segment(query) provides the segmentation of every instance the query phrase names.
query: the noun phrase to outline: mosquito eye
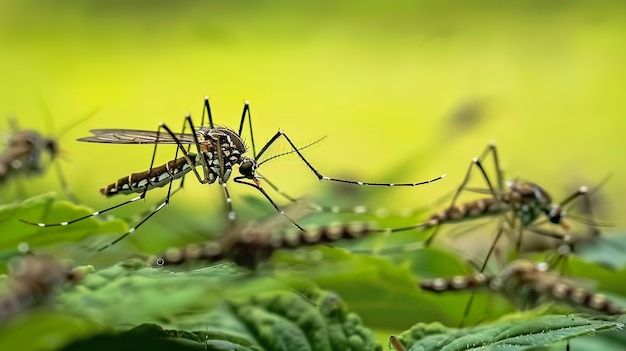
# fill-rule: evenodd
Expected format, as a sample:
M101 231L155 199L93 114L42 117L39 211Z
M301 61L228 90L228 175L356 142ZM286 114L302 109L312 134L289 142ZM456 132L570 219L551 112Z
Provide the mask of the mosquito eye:
M243 175L248 178L252 178L254 177L255 167L256 169L254 162L250 161L246 161L242 162L239 168L239 172Z
M553 205L549 207L547 214L551 223L558 224L560 223L565 214L561 207Z

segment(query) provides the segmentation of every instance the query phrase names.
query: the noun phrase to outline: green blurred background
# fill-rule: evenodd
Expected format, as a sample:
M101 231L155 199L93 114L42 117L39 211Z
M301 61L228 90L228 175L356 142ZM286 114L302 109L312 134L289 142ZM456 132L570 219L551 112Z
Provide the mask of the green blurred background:
M594 186L611 175L601 192L605 201L598 219L615 224L614 231L623 228L626 222L619 214L624 204L626 166L623 161L626 102L626 4L620 1L590 2L414 1L395 0L382 2L226 1L6 1L0 2L0 116L17 116L20 125L53 134L98 107L99 113L66 134L60 142L67 154L61 162L69 184L89 206L100 209L120 201L101 198L97 190L121 177L148 168L152 146L86 144L73 141L93 128L155 129L161 120L177 130L188 111L199 121L203 96L210 96L216 124L237 127L244 99L250 101L257 148L280 128L301 146L324 136L329 137L305 151L308 158L325 175L373 181L404 182L424 180L447 172L445 181L412 189L359 189L359 202L376 193L378 205L397 209L426 206L449 194L461 182L471 158L480 154L490 140L496 140L508 176L525 178L542 184L559 201L580 185ZM211 228L211 214L224 207L219 188L199 185L189 176L185 192L173 200L170 207L133 237L144 247L157 236L156 228L166 222L170 236L176 236L174 213L184 226L187 220ZM332 206L332 184L320 183L294 156L264 164L262 172L292 195L312 195ZM28 182L28 196L59 188L53 171L45 179ZM242 195L258 195L246 187L231 185L235 208L244 212L249 205ZM173 157L173 147L160 148L159 161ZM47 126L45 108L53 115L54 131ZM135 213L144 206L136 204L125 213ZM147 197L156 203L162 194ZM287 149L279 145L273 154ZM11 186L1 191L15 192ZM3 121L0 130L9 129Z

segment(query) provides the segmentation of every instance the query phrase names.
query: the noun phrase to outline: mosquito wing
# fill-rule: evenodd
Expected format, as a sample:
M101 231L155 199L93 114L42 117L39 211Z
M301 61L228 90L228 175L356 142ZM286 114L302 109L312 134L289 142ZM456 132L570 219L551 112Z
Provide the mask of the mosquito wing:
M95 129L89 131L95 135L76 139L79 141L102 143L125 144L153 144L157 143L162 144L175 144L178 142L172 136L165 132L158 133L154 131L123 129ZM194 144L194 134L187 134L177 133L176 137L181 144Z

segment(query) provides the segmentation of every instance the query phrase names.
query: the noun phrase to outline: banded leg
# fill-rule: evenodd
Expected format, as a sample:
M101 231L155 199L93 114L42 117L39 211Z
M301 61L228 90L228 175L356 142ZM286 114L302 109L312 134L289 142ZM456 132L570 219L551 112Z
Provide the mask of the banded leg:
M283 131L278 131L264 146L259 153L255 156L255 160L257 160L267 151L269 147L281 137L286 140L298 156L315 175L320 181L323 180L357 185L378 186L385 186L390 187L405 186L412 187L431 183L443 179L446 175L444 174L429 180L412 183L386 183L366 182L342 179L325 176L315 169L307 159L303 155L287 135Z
M457 190L447 210L449 212L453 210L460 195L465 189L470 180L471 174L474 167L478 168L488 187L489 192L496 201L500 198L498 194L502 194L504 183L501 169L500 168L499 160L495 143L490 143L487 148L483 151L479 157L472 160L461 184ZM486 172L482 164L482 160L490 153L492 154L495 169L496 169L498 185L497 194L493 187L489 177ZM429 246L433 242L441 224L437 224L431 234L425 242L425 246Z

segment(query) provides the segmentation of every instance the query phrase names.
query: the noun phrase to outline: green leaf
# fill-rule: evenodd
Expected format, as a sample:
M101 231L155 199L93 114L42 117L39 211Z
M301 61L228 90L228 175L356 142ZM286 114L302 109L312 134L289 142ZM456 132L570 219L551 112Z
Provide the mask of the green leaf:
M58 311L52 311L41 308L20 315L4 325L0 329L0 350L42 351L47 350L56 350L74 340L101 332L104 328L96 323Z
M421 323L416 325L409 330L401 334L399 338L403 345L411 345L409 350L418 351L440 350L444 351L477 350L494 350L519 351L548 346L557 342L581 336L622 329L624 324L616 321L592 319L578 316L549 315L522 320L511 320L490 325L473 328L459 329L446 328L437 323L429 325Z
M415 316L419 316L420 321L440 321L446 324L453 324L462 314L468 298L459 295L439 296L419 290L415 274L422 274L426 276L458 274L459 270L468 271L460 258L440 250L432 248L417 250L409 257L395 264L385 257L375 257L367 255L356 255L339 248L322 246L293 252L280 251L273 256L272 263L278 267L288 266L292 270L299 266L302 271L301 275L314 282L322 288L335 291L344 299L350 303L350 308L360 315L368 326L375 328L394 329L398 330L415 323Z
M73 340L71 335L92 336L68 348L89 349L104 342L115 349L126 348L167 339L166 345L183 349L246 350L314 350L318 351L351 350L382 350L375 342L375 335L363 326L359 317L349 311L336 293L315 291L303 295L288 291L275 280L251 276L229 265L223 265L181 273L148 267L139 260L131 260L119 265L96 272L87 266L80 269L91 271L82 282L73 287L67 287L60 291L48 313L55 318L65 318L69 314L74 322L82 320L90 327L68 334L60 330L58 347ZM41 326L49 325L51 319L48 315L39 317L26 312L24 316L31 316L27 330L39 330ZM2 340L11 346L27 342L28 338L15 339L10 333ZM112 334L112 330L125 330L141 324L145 325L117 335ZM39 338L33 338L33 343L40 344ZM172 328L165 332L162 328Z

